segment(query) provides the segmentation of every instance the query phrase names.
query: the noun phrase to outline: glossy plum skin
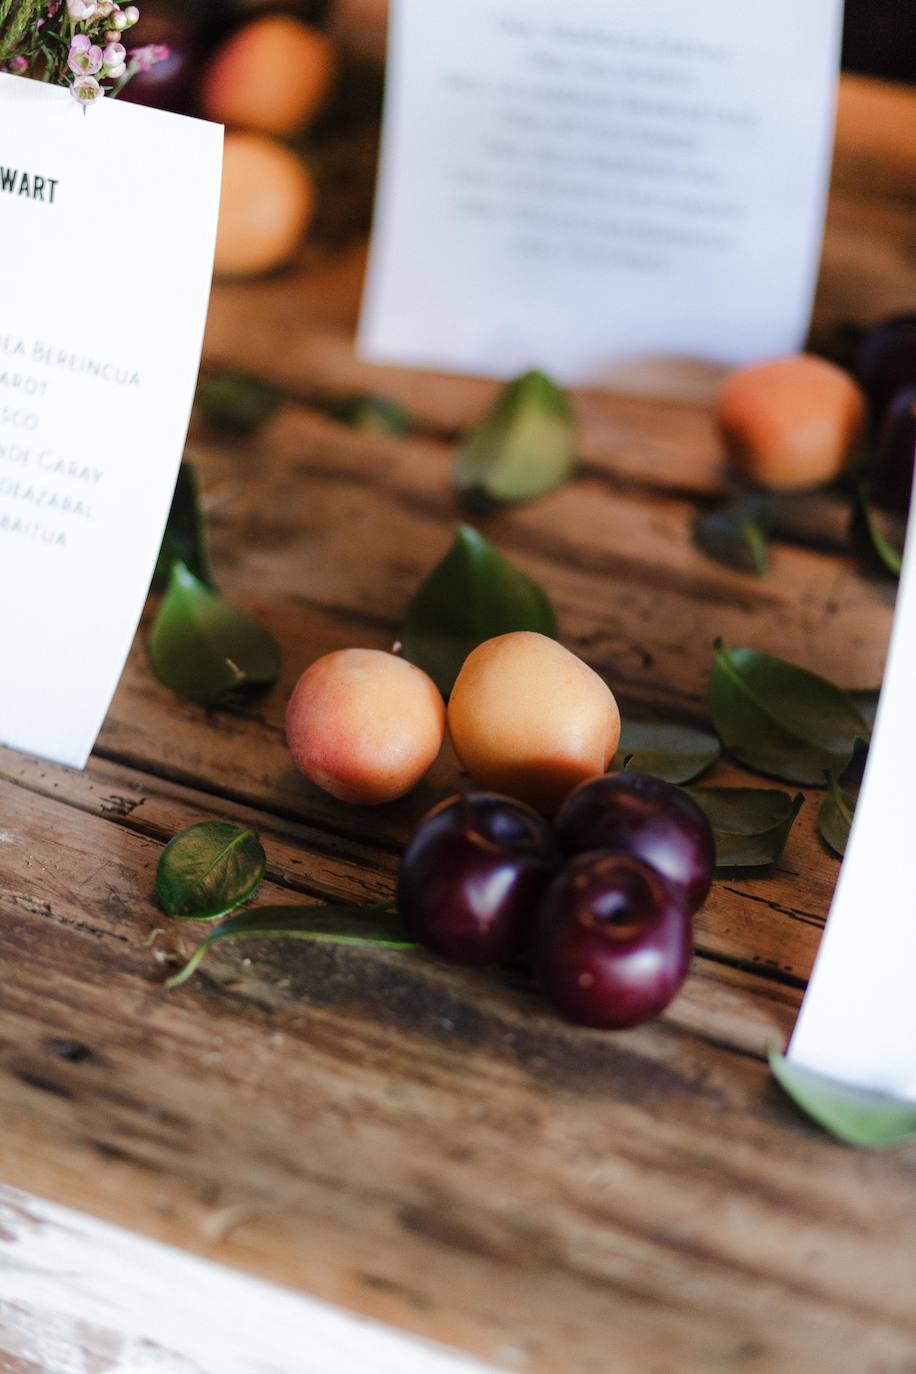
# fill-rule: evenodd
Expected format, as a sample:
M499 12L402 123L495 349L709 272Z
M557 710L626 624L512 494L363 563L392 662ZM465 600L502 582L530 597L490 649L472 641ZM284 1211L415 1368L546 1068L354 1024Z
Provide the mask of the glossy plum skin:
M498 794L478 792L447 799L424 818L405 850L399 873L397 903L413 938L448 960L473 965L496 964L517 957L529 945L537 905L560 865L551 830L542 817L528 807Z
M895 395L887 408L879 436L876 482L876 494L880 501L904 515L909 509L912 493L916 455L916 384L903 389Z
M688 915L700 909L709 892L715 868L715 848L711 827L700 809L680 788L653 776L632 771L597 778L582 785L569 797L556 818L555 827L561 849L569 856L602 849L628 853L655 868L677 892Z
M873 419L877 426L881 424L886 408L901 389L916 384L916 313L893 317L868 330L864 335L859 346L856 370L860 382L867 393L873 409Z
M692 922L675 891L654 869L640 860L625 854L601 852L581 855L565 868L548 890L538 913L534 962L537 980L544 995L567 1020L598 1029L623 1030L655 1018L670 1004L685 979L693 950Z

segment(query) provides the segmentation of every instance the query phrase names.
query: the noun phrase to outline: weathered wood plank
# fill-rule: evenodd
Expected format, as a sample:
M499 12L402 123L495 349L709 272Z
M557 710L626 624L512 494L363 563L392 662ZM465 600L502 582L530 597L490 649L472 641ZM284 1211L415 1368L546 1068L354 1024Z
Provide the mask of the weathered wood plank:
M162 996L158 963L145 945L161 919L146 897L159 845L119 824L5 785L3 820L15 843L5 846L0 958L7 972L0 1009L0 1057L4 1122L0 1166L6 1179L198 1250L492 1357L517 1345L529 1370L603 1369L608 1328L624 1330L616 1366L636 1373L648 1348L689 1371L730 1364L753 1347L752 1369L816 1369L825 1347L838 1370L860 1370L862 1352L900 1360L914 1339L911 1151L879 1164L838 1148L800 1120L767 1081L762 1064L670 1019L620 1038L562 1027L511 979L494 999L489 979L432 966L422 1002L407 967L424 957L263 947L240 978L237 956L214 956L210 977L184 995ZM700 1007L710 986L694 988L689 1006ZM221 1215L232 1233L218 1239Z

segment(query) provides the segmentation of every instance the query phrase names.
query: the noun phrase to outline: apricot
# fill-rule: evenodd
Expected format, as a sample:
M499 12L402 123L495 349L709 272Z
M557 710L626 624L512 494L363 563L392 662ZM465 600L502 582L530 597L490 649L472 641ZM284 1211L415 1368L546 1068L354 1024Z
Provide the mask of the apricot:
M228 133L225 141L222 188L215 260L215 273L224 276L255 275L272 270L287 262L300 244L311 218L314 202L314 192L311 177L301 161L284 146L259 134Z
M313 663L301 676L289 700L286 715L286 737L297 767L321 788L343 801L364 805L378 805L402 797L420 781L440 753L445 731L445 707L439 690L423 671L395 655L378 650L353 648L332 652Z
M304 24L288 14L273 14L254 20L230 36L218 50L204 75L200 97L203 114L217 122L269 134L288 135L310 123L325 103L333 82L336 64L333 45L325 34Z
M801 354L742 369L726 380L718 399L717 418L731 461L739 473L770 490L789 490L816 487L832 481L843 471L863 431L866 414L865 394L851 376L832 363L812 355Z
M448 721L453 746L461 763L480 786L522 800L548 815L557 810L567 795L580 782L605 772L617 749L620 735L620 717L615 698L603 680L581 660L551 638L528 631L501 635L478 646L465 660L449 700Z

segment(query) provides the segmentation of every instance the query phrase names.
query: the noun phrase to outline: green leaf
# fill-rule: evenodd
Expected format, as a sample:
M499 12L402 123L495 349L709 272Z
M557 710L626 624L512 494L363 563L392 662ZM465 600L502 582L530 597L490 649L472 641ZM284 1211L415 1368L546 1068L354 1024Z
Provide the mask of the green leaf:
M897 546L885 533L878 513L870 504L865 489L860 487L857 497L856 524L864 541L881 567L895 577L899 578L902 568L902 548Z
M611 766L612 770L632 770L649 773L676 784L686 783L697 777L719 757L720 747L718 740L709 733L678 724L655 722L640 723L626 722L622 727L619 747Z
M795 783L822 785L826 773L842 774L851 761L858 740L868 739L868 728L859 710L845 693L825 679L780 659L745 649L724 647L720 644L716 647L709 687L709 705L714 726L727 749L748 768Z
M241 436L252 434L267 421L278 407L281 395L275 387L248 373L236 371L229 371L208 378L201 382L197 394L197 404L207 422L214 428L226 433Z
M856 798L851 794L843 790L834 776L830 775L828 781L828 793L820 808L817 823L819 833L827 845L840 857L844 857L856 804Z
M710 558L736 570L762 576L769 570L767 536L772 517L772 501L768 495L753 493L738 498L724 506L696 517L693 524L694 543Z
M367 395L358 395L345 398L332 405L329 411L331 418L358 431L369 434L404 436L412 431L412 423L406 411L396 403L386 398Z
M843 1142L860 1148L883 1149L900 1145L916 1136L916 1106L882 1094L863 1090L837 1081L789 1062L772 1044L768 1049L769 1064L776 1079L801 1110Z
M167 585L172 565L177 561L182 561L200 581L212 587L213 582L206 550L203 519L200 508L198 483L195 471L190 462L184 460L180 467L172 504L152 583L153 589L160 590Z
M874 728L880 696L880 688L875 689L861 689L849 691L847 695L861 715L866 724L870 736Z
M705 813L712 827L715 839L717 868L762 867L774 863L781 855L796 818L804 802L802 794L794 796L780 790L744 788L689 788L689 793Z
M505 387L488 413L462 443L453 468L453 481L459 492L489 502L505 503L529 499L555 488L569 477L576 458L576 430L568 395L542 373L531 370Z
M210 704L243 687L268 684L276 680L280 669L280 650L271 632L248 614L230 606L190 572L182 561L172 565L168 589L151 629L149 647L153 669L161 681L189 700Z
M157 893L164 910L172 917L195 920L209 920L224 916L251 898L263 879L266 866L265 852L256 835L248 828L230 822L212 821L195 825L175 836L164 849L157 868Z
M534 631L556 638L558 628L549 598L536 583L506 562L493 546L469 526L458 526L453 546L424 582L408 606L401 632L404 657L428 672L447 697L467 655L481 642L499 635L520 630Z
M417 948L409 937L400 916L387 905L379 908L310 905L255 908L231 917L222 923L203 941L182 971L167 982L166 987L171 990L180 986L192 976L211 947L220 941L269 938L296 939L361 946L372 946L403 950Z

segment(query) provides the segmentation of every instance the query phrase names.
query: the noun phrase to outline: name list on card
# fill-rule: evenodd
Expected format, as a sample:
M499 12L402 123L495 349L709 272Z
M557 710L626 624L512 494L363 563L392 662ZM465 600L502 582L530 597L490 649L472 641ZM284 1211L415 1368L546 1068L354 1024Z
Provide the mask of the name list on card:
M0 574L0 633L5 649L0 681L0 742L77 766L84 766L117 685L144 603L169 509L193 402L211 279L220 186L222 130L217 126L107 100L84 112L66 91L18 77L0 76Z
M788 1055L793 1062L839 1081L916 1103L916 892L908 873L913 851L913 806L908 794L916 773L916 732L913 725L914 685L916 681L916 505L914 501L881 697L860 795L827 926Z
M506 377L537 365L568 383L611 383L638 377L645 363L662 359L733 365L798 349L808 328L820 254L833 134L843 0L771 0L765 11L745 0L644 0L637 6L614 0L490 0L393 0L382 159L371 257L360 338L369 359Z

